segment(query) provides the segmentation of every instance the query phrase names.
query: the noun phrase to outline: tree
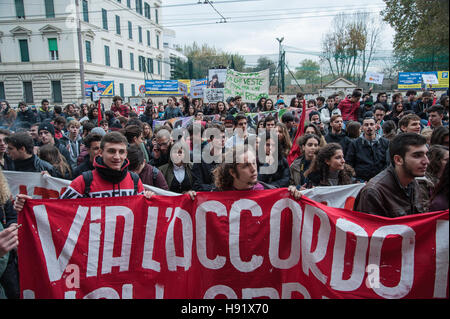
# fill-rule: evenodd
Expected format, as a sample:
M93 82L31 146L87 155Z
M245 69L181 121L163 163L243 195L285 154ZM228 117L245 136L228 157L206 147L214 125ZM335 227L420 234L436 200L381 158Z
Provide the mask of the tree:
M394 51L397 68L403 71L416 71L414 72L429 71L448 70L449 66L449 0L383 0L386 4L386 8L381 13L382 18L391 25L396 32L394 40Z
M223 52L213 47L209 47L206 43L200 46L195 42L189 46L184 46L183 53L188 59L188 69L191 62L191 73L191 78L203 78L207 77L209 69L215 68L220 66L226 68L233 62L236 70L239 71L244 71L245 60L241 55Z
M352 15L342 13L338 15L333 19L332 30L323 37L322 44L322 53L321 58L326 61L330 70L334 77L345 77L355 81L363 79L372 61L377 48L382 29L382 23L374 18L371 18L368 13L359 12Z
M300 65L301 66L296 68L295 77L298 79L306 79L307 83L317 83L320 79L320 64L310 59L305 59L301 61Z

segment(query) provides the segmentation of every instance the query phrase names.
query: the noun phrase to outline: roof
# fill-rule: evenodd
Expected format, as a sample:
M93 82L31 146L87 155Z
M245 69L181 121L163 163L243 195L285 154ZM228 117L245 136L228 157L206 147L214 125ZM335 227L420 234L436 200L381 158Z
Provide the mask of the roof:
M357 86L357 85L350 81L342 77L340 77L328 83L323 87L325 88L356 88Z

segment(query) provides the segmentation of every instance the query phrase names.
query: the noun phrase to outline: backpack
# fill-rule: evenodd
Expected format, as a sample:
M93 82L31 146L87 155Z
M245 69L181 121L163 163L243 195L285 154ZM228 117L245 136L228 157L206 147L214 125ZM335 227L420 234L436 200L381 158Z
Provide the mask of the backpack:
M89 198L90 187L93 179L93 174L91 170L82 173L83 178L85 183L84 196L85 198ZM137 195L138 193L138 189L139 175L131 171L129 171L133 180L134 184L134 191L133 195Z
M154 166L152 166L152 172L153 182L153 186L157 187L156 186L155 183L156 185L157 176L159 172L159 170Z

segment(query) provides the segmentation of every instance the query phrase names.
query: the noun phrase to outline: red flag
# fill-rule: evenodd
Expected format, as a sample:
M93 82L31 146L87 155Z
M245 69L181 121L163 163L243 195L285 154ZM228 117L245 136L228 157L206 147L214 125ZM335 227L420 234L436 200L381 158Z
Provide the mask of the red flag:
M100 98L98 101L98 126L100 126L100 122L102 119L101 104Z
M300 148L296 142L298 138L302 136L303 135L304 125L306 114L306 102L307 101L303 100L302 105L302 111L300 119L295 137L293 141L293 144L289 154L287 158L288 164L291 165L294 160L301 154Z

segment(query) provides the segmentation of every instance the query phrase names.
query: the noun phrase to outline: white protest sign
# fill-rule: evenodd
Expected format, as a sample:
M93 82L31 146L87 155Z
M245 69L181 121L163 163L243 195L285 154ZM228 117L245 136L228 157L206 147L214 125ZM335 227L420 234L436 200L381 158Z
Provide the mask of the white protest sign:
M205 103L216 103L220 101L224 101L224 89L222 88L215 89L211 88L204 88L203 93L204 91L203 98Z
M424 84L431 84L429 85L435 84L439 84L439 82L435 74L422 74L422 77Z
M369 72L367 72L366 75L365 82L369 83L380 84L380 85L383 83L384 75L383 73Z
M257 103L260 98L263 97L267 98L269 91L269 69L264 70L259 72L245 73L235 71L231 69L228 69L227 77L225 85L225 100L229 97L241 96L243 102L253 103Z

